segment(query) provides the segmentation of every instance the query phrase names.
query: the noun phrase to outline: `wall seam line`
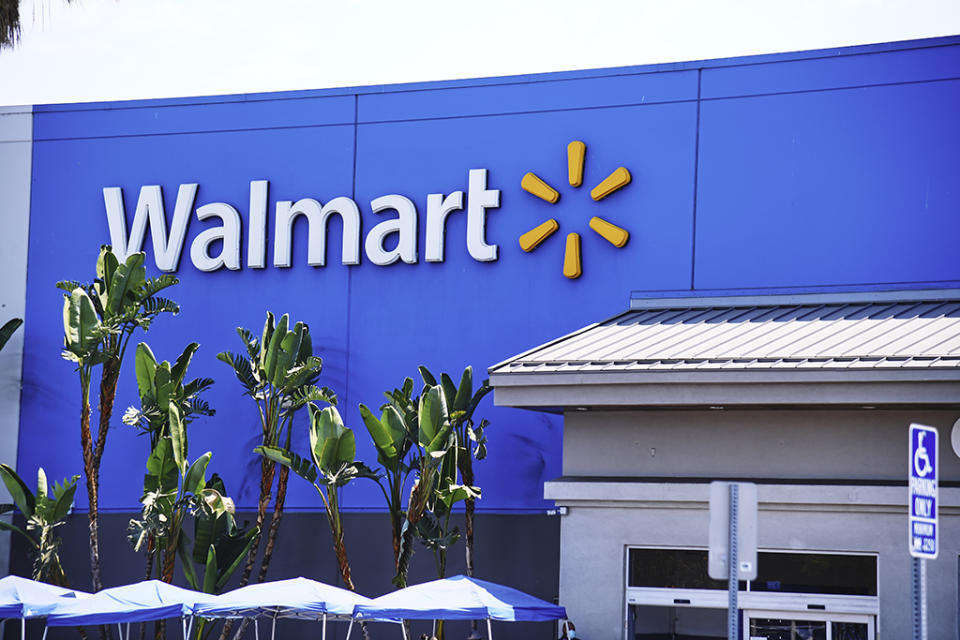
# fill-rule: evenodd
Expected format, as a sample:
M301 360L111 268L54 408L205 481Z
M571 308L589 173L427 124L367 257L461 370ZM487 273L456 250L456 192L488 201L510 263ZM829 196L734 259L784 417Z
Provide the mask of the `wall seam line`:
M693 186L692 221L691 254L690 291L695 290L696 256L697 217L698 209L699 171L700 133L701 119L701 96L702 70L699 70L697 80L697 93L695 125L694 166Z

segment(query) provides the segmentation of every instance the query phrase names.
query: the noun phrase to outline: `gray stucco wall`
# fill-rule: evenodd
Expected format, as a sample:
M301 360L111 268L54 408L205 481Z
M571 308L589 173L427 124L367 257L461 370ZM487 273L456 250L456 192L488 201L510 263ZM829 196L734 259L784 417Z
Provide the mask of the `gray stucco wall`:
M755 411L661 411L571 412L565 415L564 478L547 484L544 495L569 508L561 520L560 599L586 638L624 638L626 549L631 546L707 548L710 479L740 477L759 479L759 545L761 549L877 553L879 581L878 639L910 637L910 558L907 548L906 488L907 428L912 420L941 427L941 480L960 478L960 464L949 445L950 427L960 412L880 410L842 411L759 410ZM957 638L957 576L960 551L960 488L941 488L939 559L928 563L930 638Z
M960 415L960 408L954 411L876 410L602 411L566 412L564 422L563 472L565 476L749 477L760 478L803 479L885 480L905 482L909 423L915 422L936 426L940 429L941 481L960 480L960 460L950 448L950 428Z
M0 220L2 224L0 237L0 326L15 317L23 318L25 311L28 231L30 195L32 140L32 107L7 107L0 109ZM22 365L24 329L20 327L0 353L0 461L16 467L19 419L20 385ZM9 533L1 533L0 538L0 576L8 573L9 546ZM7 502L10 494L0 484L0 500Z

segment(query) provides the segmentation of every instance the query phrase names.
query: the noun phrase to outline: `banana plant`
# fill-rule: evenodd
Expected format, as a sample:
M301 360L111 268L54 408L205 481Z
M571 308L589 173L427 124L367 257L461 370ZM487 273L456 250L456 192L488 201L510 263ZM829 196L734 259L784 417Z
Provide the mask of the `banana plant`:
M12 531L21 535L29 542L34 559L31 578L35 580L65 587L69 586L59 556L60 538L55 533L55 529L63 524L72 507L79 475L64 479L59 483L54 483L51 498L45 472L42 467L38 471L36 494L32 493L14 469L5 464L0 464L0 477L14 500L14 504L0 505L0 513L12 511L16 505L26 520L26 531L10 523L0 520L0 529Z
M96 278L90 283L63 281L57 283L57 287L65 291L63 308L64 342L63 359L76 363L81 385L81 409L80 430L89 507L88 518L92 590L99 591L102 587L99 547L99 474L112 414L121 367L129 340L137 329L148 330L153 320L162 313L179 313L177 303L156 294L178 283L177 277L167 274L154 278L146 278L143 252L133 253L121 264L107 244L100 249L96 267ZM90 427L90 390L94 369L101 364L98 399L98 424L95 434ZM106 638L105 629L101 627L100 636Z
M403 499L408 478L414 469L408 458L417 439L416 420L416 402L412 397L414 383L412 379L406 378L402 387L386 394L389 402L381 407L381 414L378 419L370 409L361 403L359 407L360 414L377 451L377 460L386 473L378 483L386 501L391 524L394 564L396 570L399 562L402 526L405 518Z
M435 490L440 479L440 469L446 455L457 446L449 417L444 391L440 385L432 386L426 385L421 393L417 407L416 419L417 431L417 464L418 476L411 491L405 516L401 529L401 543L396 575L391 582L400 589L406 587L410 561L414 552L413 545L417 525L434 500Z
M0 327L0 350L2 350L4 346L15 331L23 323L22 319L17 318L13 318Z
M457 484L457 452L455 447L446 453L437 474L434 492L421 519L416 523L415 534L422 544L433 552L438 580L446 577L447 555L448 549L460 539L459 527L451 526L451 519L454 505L459 502L480 497L480 487Z
M241 530L236 524L233 512L218 512L212 509L206 508L195 514L192 551L188 554L184 553L184 574L193 589L206 593L217 594L222 590L243 561L252 543L256 531L251 526ZM221 495L227 495L224 484L219 475L215 473L206 484L207 488L216 490ZM202 575L197 573L195 566L203 567ZM180 539L186 544L186 537Z
M262 432L261 447L290 450L294 419L300 409L308 403L336 404L336 396L331 390L316 384L322 370L322 360L314 354L308 325L298 322L291 327L289 317L285 314L276 321L272 313L268 312L260 339L245 328L236 328L245 348L245 353L220 353L217 358L232 368L246 395L256 404ZM258 554L261 534L269 504L274 495L274 477L278 475L272 515L257 581L262 583L266 578L283 513L290 468L282 465L277 475L274 460L264 455L261 459L261 474L256 525L257 532L241 577L240 587L248 583ZM228 622L220 638L226 638L232 625Z
M188 366L199 346L196 342L189 344L172 366L167 360L159 363L147 344L141 342L136 349L135 367L141 406L128 408L123 418L124 422L140 429L150 437L151 449L144 481L143 507L140 519L131 520L129 531L135 550L145 549L147 556L147 579L151 577L154 563L159 564L161 580L172 581L184 520L188 513L215 505L218 513L231 510L232 506L219 490L206 487L205 472L211 456L209 452L188 465L188 444L187 425L199 415L214 415L214 410L198 396L213 384L212 379L200 378L184 382Z
M441 373L441 384L444 390L457 447L456 466L463 484L457 485L454 481L447 485L456 497L455 501L463 500L465 504L465 558L467 575L472 577L474 572L474 538L475 502L480 496L479 488L474 486L475 478L473 462L483 460L487 453L487 440L485 432L490 422L482 418L478 424L474 422L474 414L481 401L492 390L488 380L484 380L474 393L473 386L472 367L467 366L462 373L459 385L454 384L452 378L445 373ZM436 385L436 378L424 367L419 368L425 384Z
M172 438L163 438L148 460L148 471L145 477L145 492L141 502L144 506L141 519L132 519L127 534L136 551L146 550L152 552L160 569L159 578L168 583L172 583L178 551L182 551L184 542L181 538L186 517L200 512L214 518L233 513L235 509L232 499L223 495L220 491L207 485L206 470L212 456L210 451L190 463L178 454Z
M237 527L233 512L220 512L207 508L202 508L195 513L192 552L185 535L180 537L180 552L184 574L192 589L211 594L219 594L225 587L248 553L257 532L252 526L242 530ZM215 473L206 484L207 488L214 489L222 495L227 495L222 479ZM204 637L204 631L210 620L198 619L193 637L198 640ZM198 573L196 566L202 567L202 573Z
M358 477L376 479L376 474L361 462L355 460L356 449L354 432L345 426L339 413L335 407L319 408L310 402L310 459L306 459L287 449L269 446L258 446L255 452L272 461L290 469L315 487L324 505L333 540L334 549L342 579L349 590L355 590L345 544L337 491Z
M215 381L209 378L197 378L184 383L187 369L200 344L193 342L188 345L172 365L168 361L158 362L150 347L145 343L138 344L135 354L135 369L141 407L128 407L122 419L124 423L138 428L150 437L151 451L156 447L160 439L170 435L168 414L170 403L176 406L183 421L188 424L197 416L213 416L216 412L199 395L211 387Z

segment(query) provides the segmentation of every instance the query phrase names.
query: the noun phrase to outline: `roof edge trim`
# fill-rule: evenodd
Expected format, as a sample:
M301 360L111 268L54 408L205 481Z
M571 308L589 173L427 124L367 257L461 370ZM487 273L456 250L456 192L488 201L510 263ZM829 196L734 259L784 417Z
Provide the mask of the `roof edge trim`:
M763 294L744 295L740 294L701 296L648 297L642 292L631 292L630 310L643 310L677 308L698 308L751 306L755 307L778 306L798 306L818 304L921 302L926 301L955 300L960 299L960 288L948 289L890 290L817 293Z

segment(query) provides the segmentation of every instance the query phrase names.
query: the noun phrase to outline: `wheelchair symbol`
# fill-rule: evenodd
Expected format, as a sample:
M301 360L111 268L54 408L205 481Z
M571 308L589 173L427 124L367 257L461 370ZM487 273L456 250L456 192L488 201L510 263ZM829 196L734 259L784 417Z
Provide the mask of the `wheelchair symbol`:
M918 436L917 447L914 453L913 459L914 469L918 477L925 477L933 471L933 467L930 461L927 450L923 443L925 436L929 434L924 431L919 431Z

